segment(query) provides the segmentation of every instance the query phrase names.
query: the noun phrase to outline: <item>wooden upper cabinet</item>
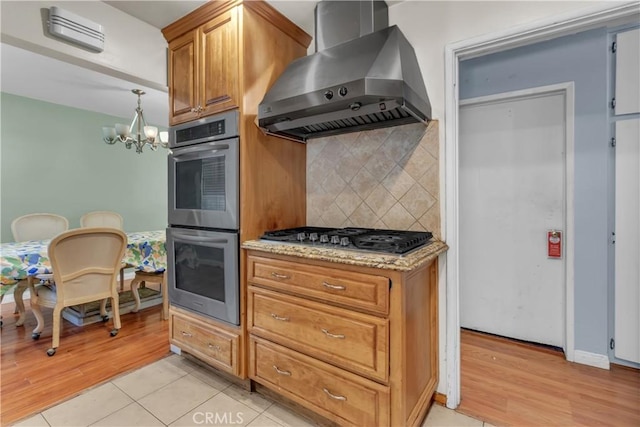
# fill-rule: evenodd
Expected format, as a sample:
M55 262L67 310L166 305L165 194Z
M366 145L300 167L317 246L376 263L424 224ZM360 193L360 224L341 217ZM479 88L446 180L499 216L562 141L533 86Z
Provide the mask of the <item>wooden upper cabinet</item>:
M207 115L234 108L239 106L238 31L237 8L233 8L214 19L199 29L200 45L200 54L199 73L200 77L199 104L202 108L201 115Z
M193 31L185 34L169 43L169 70L168 68L169 79L170 124L175 124L195 119L198 117L197 110L198 101L197 92L198 83L196 73L197 67L197 32Z
M177 38L169 43L170 112L170 124L174 125L237 107L239 106L238 27L238 8L234 7L201 26Z

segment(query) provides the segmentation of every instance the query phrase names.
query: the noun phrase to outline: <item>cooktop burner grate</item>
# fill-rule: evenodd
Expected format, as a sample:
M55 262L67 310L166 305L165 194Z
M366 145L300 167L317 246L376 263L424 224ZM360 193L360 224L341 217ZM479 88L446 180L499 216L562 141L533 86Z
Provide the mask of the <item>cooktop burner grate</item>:
M319 247L333 247L343 249L361 250L394 254L405 254L413 250L428 244L432 236L432 232L427 232L358 228L341 228L337 229L324 227L299 227L266 232L261 238L267 240L302 244Z

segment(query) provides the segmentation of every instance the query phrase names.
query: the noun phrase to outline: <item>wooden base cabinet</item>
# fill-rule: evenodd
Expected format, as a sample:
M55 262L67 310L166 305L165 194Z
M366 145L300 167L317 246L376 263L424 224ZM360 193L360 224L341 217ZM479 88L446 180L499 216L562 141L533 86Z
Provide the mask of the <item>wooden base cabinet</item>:
M248 376L258 383L340 425L393 426L419 425L426 414L438 381L437 298L437 257L409 271L396 271L306 259L250 250L247 259L247 324L249 335Z
M204 317L172 306L170 312L170 343L214 367L221 370L237 376L241 374L240 370L241 364L239 363L241 354L240 347L240 331L235 331L231 329L222 329L220 325Z

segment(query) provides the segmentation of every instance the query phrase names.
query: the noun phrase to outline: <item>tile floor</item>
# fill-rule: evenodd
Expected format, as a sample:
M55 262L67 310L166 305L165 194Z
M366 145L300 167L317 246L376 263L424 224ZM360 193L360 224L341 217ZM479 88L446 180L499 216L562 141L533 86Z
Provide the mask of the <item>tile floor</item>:
M86 391L76 397L20 422L14 426L44 427L99 426L105 427L162 426L193 426L220 425L259 427L305 427L313 424L278 404L255 393L250 393L218 376L213 372L177 355L172 355L164 359ZM434 403L423 426L490 426Z

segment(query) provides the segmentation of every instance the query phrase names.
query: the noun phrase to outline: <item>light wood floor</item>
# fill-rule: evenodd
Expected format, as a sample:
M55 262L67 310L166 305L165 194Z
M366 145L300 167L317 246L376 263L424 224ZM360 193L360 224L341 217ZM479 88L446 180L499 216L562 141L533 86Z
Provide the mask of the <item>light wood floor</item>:
M161 306L150 307L137 313L129 313L121 316L122 327L117 336L112 338L109 334L113 322L91 324L79 328L64 319L58 352L52 357L47 356L46 351L51 345L51 309L43 308L46 325L40 339L36 341L31 339L31 332L35 325L35 320L29 311L24 327L15 327L14 304L2 304L3 325L1 329L0 372L0 425L5 426L74 396L88 388L104 382L118 375L141 367L169 355L168 322L161 320Z
M497 425L532 426L573 426L577 425L604 426L640 426L640 371L616 365L607 370L566 362L563 353L546 348L470 331L463 330L461 334L461 404L457 410L462 413Z

